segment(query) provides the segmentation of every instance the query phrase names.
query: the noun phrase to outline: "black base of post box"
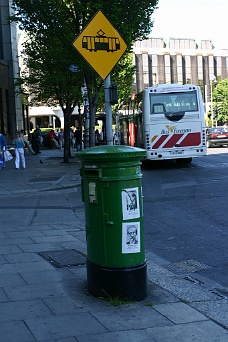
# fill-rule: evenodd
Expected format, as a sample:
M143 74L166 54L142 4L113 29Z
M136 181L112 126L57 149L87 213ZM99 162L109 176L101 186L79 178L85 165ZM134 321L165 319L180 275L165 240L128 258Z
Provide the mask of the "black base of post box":
M139 301L145 299L147 295L147 267L146 262L136 266L126 268L108 268L93 263L87 260L87 285L89 293L96 297L106 297L110 296L133 301Z

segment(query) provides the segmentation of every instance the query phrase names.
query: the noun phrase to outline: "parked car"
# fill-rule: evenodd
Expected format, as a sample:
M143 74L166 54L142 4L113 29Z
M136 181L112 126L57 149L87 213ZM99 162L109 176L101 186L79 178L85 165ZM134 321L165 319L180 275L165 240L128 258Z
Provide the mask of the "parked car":
M224 127L220 127L207 128L206 130L206 134L207 146L209 148L213 146L219 146L228 145L228 129Z

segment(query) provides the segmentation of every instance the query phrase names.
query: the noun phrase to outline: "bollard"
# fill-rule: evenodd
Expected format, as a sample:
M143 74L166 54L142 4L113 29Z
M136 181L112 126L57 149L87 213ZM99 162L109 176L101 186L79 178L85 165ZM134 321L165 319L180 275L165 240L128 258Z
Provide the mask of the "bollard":
M142 203L141 164L140 159L146 154L145 150L128 146L116 145L114 146L102 146L94 147L78 152L77 156L82 163L80 172L82 187L82 199L85 205L86 238L87 244L87 282L88 292L94 296L108 296L137 301L143 300L147 295L147 267L145 257Z

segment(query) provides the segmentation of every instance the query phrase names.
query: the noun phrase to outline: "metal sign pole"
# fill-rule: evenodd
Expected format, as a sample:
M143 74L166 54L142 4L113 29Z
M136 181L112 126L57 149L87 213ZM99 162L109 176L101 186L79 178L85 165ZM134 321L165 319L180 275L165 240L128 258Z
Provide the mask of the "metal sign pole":
M112 110L110 100L110 91L111 83L110 74L105 78L104 83L104 88L105 102L106 120L106 144L109 145L113 145L112 123Z
M81 88L82 95L84 107L84 117L85 121L84 126L84 149L89 148L89 134L90 120L89 103L88 98L88 94L85 80L84 79L84 84Z

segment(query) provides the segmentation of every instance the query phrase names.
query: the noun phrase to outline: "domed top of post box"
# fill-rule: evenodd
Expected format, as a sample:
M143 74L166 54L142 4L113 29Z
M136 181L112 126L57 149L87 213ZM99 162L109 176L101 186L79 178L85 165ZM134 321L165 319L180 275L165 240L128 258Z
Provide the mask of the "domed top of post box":
M146 151L143 149L129 146L121 145L102 145L104 146L99 146L93 147L80 151L76 153L76 157L83 161L87 161L91 160L98 161L104 160L108 161L115 160L120 160L128 158L130 159L134 158L135 159L140 159L144 156L146 155Z

